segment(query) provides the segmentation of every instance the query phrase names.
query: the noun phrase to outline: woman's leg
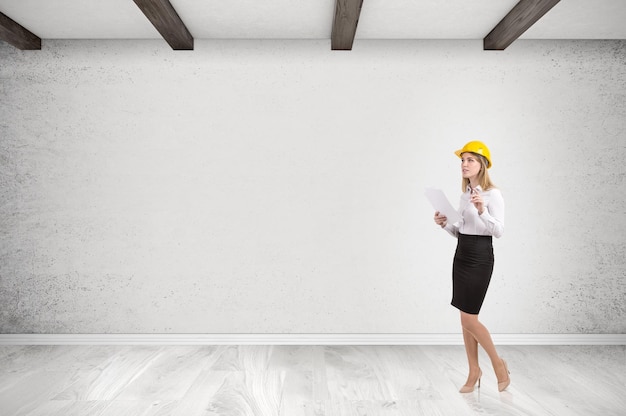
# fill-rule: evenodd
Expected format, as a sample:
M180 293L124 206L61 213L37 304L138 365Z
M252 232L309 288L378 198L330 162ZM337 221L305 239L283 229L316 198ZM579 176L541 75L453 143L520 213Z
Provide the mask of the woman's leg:
M470 349L468 349L468 345L466 333L470 336L474 338L475 342L481 345L488 355L490 359L499 383L508 379L508 374L503 362L497 353L496 349L489 332L485 326L478 320L478 315L468 314L461 311L461 320L466 348L470 362L470 370L472 363L470 357L470 351L473 355L472 345L470 342ZM478 362L477 353L476 351L476 363Z
M480 372L478 356L478 343L475 337L469 332L463 328L463 338L469 366L469 372L467 380L464 386L474 386L480 376Z

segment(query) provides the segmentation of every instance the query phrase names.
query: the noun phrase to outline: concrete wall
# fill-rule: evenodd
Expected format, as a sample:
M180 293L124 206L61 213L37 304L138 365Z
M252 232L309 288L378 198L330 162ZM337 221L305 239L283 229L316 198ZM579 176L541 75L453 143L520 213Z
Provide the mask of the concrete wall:
M45 41L42 51L22 52L0 43L0 333L458 333L458 312L450 306L451 262L456 241L432 223L432 210L422 193L426 186L442 187L456 206L460 189L459 161L452 152L471 139L482 139L491 147L494 160L491 176L502 190L507 208L505 236L495 242L496 268L481 316L495 333L624 333L626 329L626 193L626 41L518 41L505 52L484 52L479 41L359 41L352 52L332 52L327 41L197 41L193 52L173 51L162 41Z

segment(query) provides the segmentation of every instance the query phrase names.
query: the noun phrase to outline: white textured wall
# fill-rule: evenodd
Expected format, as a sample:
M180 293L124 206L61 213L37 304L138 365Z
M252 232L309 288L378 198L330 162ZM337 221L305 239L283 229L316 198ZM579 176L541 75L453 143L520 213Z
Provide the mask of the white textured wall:
M482 315L494 333L623 333L626 329L626 188L626 42L518 41L505 52L482 52L481 42L357 42L352 52L332 52L327 41L197 41L195 52L172 51L161 41L46 41L42 51L20 52L0 43L0 333L458 333L458 314L449 304L454 240L435 226L422 188L431 184L442 187L456 205L460 186L459 163L452 152L470 139L482 139L491 146L494 159L492 177L502 190L508 207L505 236L495 242L496 269Z

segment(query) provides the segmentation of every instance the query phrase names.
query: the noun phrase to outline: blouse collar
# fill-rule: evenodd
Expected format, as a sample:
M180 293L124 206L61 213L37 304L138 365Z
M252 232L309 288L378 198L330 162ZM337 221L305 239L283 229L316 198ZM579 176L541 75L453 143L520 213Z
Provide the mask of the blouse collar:
M472 189L470 185L468 184L466 188L466 192L471 192ZM481 192L483 191L480 185L478 185L475 189Z

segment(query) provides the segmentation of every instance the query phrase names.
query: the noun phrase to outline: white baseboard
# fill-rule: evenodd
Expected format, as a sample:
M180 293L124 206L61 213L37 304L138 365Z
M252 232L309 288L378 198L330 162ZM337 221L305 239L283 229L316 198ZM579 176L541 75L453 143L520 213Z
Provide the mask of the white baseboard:
M457 334L0 334L0 346L5 345L462 345L462 334ZM496 345L626 345L626 334L491 334Z

